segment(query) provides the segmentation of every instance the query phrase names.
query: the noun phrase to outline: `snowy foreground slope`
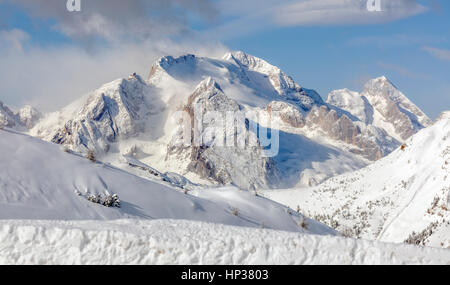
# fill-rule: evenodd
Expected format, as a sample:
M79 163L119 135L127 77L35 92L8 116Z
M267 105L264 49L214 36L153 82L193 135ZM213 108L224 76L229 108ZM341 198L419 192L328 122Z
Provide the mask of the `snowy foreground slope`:
M298 207L304 213L328 224L346 235L390 242L406 242L416 244L446 248L450 246L450 112L445 112L433 125L421 131L406 141L403 146L388 156L361 170L335 177L316 187L264 192L265 196L296 209Z
M247 191L241 191L231 187L205 190L199 189L188 192L167 182L163 184L150 181L101 163L94 163L83 157L64 152L60 146L39 140L26 135L0 129L0 219L39 219L62 220L81 220L136 219L181 219L210 222L249 227L262 227L281 230L321 234L335 234L335 231L317 222L304 218L299 214L289 210L285 207ZM120 207L107 207L87 200L90 195L106 197L106 193L118 195L121 201ZM308 227L302 227L302 223L307 223Z
M450 264L450 250L383 243L374 241L355 240L348 238L300 234L262 229L256 229L178 220L137 221L132 220L108 221L0 221L0 264L227 264L362 264Z

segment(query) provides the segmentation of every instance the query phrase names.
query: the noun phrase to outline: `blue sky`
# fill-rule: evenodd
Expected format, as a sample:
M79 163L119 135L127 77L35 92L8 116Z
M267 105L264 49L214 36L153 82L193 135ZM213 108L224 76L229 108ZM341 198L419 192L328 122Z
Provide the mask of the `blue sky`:
M442 11L431 10L416 16L392 22L373 25L352 26L298 27L278 27L261 31L241 37L224 40L225 44L232 49L244 48L247 52L269 60L274 64L281 67L297 81L305 86L314 88L324 97L331 90L345 87L359 91L367 79L385 75L412 100L430 116L435 117L444 109L450 109L450 1L441 1ZM433 49L446 51L447 57L432 54Z
M234 0L222 1L192 0L187 4L179 0L161 1L115 1L91 0L93 4L82 1L82 12L67 12L65 0L20 0L14 1L0 0L0 64L0 96L0 100L15 106L27 103L50 109L60 107L81 94L107 81L134 71L146 73L155 57L168 53L196 52L202 55L218 56L227 49L244 51L264 59L284 70L303 86L315 89L325 98L332 89L349 88L359 92L370 78L386 75L392 82L431 117L435 118L441 111L450 109L450 1L381 0L383 12L369 12L365 10L365 0L320 0L278 1ZM54 74L55 69L64 74Z

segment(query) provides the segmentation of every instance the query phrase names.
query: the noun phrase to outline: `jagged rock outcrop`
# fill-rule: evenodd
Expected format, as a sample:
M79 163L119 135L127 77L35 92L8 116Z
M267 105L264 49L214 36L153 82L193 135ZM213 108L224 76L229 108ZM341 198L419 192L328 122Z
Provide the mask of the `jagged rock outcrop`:
M280 117L281 120L285 123L295 128L301 128L305 126L305 121L304 116L298 109L298 108L291 104L284 102L278 101L274 101L269 104L266 109L269 114L272 114L272 112L277 112L277 113Z
M338 107L349 112L367 124L383 129L391 136L400 141L405 140L423 128L429 126L432 122L425 114L391 83L385 76L368 81L361 93L351 91L347 89L337 90L330 93L327 103Z
M339 115L337 111L326 106L314 107L306 118L306 125L311 128L318 128L331 138L345 143L350 145L350 152L361 155L366 158L373 161L381 158L385 155L393 151L399 144L395 139L389 137L383 130L363 123L359 121L353 121L345 114Z
M11 128L15 127L18 123L15 115L8 107L1 102L0 103L0 127L7 127Z
M26 106L21 109L16 113L15 113L0 101L0 127L4 127L15 128L21 130L25 130L30 129L42 118L42 114L36 109L30 106Z
M30 106L26 106L22 108L21 108L16 115L20 123L28 129L30 129L34 127L42 117L43 116L41 112L34 108Z
M220 184L233 184L245 189L252 189L264 187L269 187L277 182L279 174L275 164L272 159L263 155L263 148L258 145L253 145L246 144L241 146L237 144L237 135L245 135L248 141L252 135L256 141L256 135L248 131L248 121L233 121L236 125L231 127L225 124L227 113L235 114L243 109L240 105L226 96L220 86L211 78L207 78L198 85L194 93L189 96L183 110L189 114L190 123L192 128L190 144L186 145L175 144L184 130L182 125L175 134L172 142L168 147L168 156L177 156L182 160L188 157L189 161L187 171L194 172L203 178L208 179ZM233 145L228 146L225 140L227 134L233 133ZM211 120L202 118L207 113L219 115ZM209 135L205 133L208 127L214 128L215 133ZM219 119L224 123L220 129L221 124L216 124ZM196 140L199 140L197 145Z
M134 75L129 78L117 80L103 86L97 90L90 94L80 109L71 110L74 115L65 121L58 122L62 126L57 126L56 130L48 132L45 124L36 126L32 133L42 137L58 144L63 144L77 150L84 151L88 149L100 153L104 153L109 150L111 143L117 142L119 138L125 139L136 136L145 131L148 117L152 110L152 104L148 87L144 81L137 75Z

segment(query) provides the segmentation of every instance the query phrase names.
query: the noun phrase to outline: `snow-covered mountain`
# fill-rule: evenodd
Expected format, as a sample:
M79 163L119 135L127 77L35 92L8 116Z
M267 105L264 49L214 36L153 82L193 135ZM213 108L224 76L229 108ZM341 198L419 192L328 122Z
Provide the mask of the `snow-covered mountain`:
M332 178L317 187L298 189L270 191L265 192L265 196L296 209L297 207L312 217L327 223L346 235L391 242L403 242L440 247L450 247L450 111L441 115L438 121L411 137L398 149L386 157L358 171Z
M315 185L333 176L358 169L388 154L401 144L399 140L390 135L387 122L397 126L397 118L402 115L385 116L386 124L376 124L360 116L352 114L336 93L335 100L325 103L315 91L302 87L280 69L259 58L240 52L231 52L218 59L187 55L176 58L170 56L162 57L153 64L146 82L136 73L125 79L119 79L105 85L59 111L45 116L30 132L34 136L66 146L76 151L85 152L92 150L103 160L130 171L128 163L122 163L130 157L161 172L178 173L194 183L207 184L231 184L246 189L291 187L305 185ZM203 110L222 114L239 111L263 114L277 124L257 122L259 126L279 133L278 153L271 157L264 157L265 147L241 149L235 145L220 146L220 139L211 140L207 148L185 147L173 147L185 123L176 116L181 111L189 111L193 103L203 104ZM412 110L407 103L407 99L392 91L389 98L403 98L395 101L401 110ZM262 142L259 134L252 133L249 123L254 122L248 119L240 124L249 137L254 136Z
M433 122L424 113L390 82L386 77L383 76L378 78L371 80L365 85L364 90L360 93L345 89L332 91L327 99L327 103L342 109L356 117L361 121L384 130L392 137L402 142L425 127L429 126Z
M184 190L169 182L153 182L136 176L106 164L92 161L59 146L9 130L3 129L0 133L0 219L85 220L140 219L181 219L225 224L238 226L274 229L297 232L336 235L335 231L324 225L304 217L299 213L292 211L281 205L247 191L242 191L233 187L224 188ZM118 204L106 203L110 199ZM118 197L119 202L113 197Z
M41 119L42 115L39 111L30 106L26 106L21 109L16 113L15 113L8 107L0 101L0 127L6 127L18 129L23 130L30 129Z

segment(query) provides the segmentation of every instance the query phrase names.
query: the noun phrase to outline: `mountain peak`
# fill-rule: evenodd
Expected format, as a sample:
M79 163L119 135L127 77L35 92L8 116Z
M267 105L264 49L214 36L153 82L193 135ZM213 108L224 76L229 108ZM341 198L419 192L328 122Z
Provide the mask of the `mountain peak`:
M446 120L450 119L450 110L448 111L443 111L439 116L436 121L445 120Z
M373 80L379 81L390 82L388 78L387 77L383 75L383 76L378 77Z
M241 51L233 51L235 52L230 52L224 55L223 60L233 61L240 66L250 70L259 72L267 75L272 76L276 74L279 76L287 76L277 67L268 63L268 62L262 59L252 55L246 53Z
M25 126L27 129L31 129L42 117L42 113L32 106L26 105L18 111L17 115L16 115L21 124Z
M165 56L161 57L157 60L155 62L152 66L147 79L150 83L152 78L157 77L159 77L155 75L160 74L165 72L163 71L167 71L173 66L179 64L188 64L195 61L197 58L195 55L191 54L187 54L177 57L170 56ZM159 79L154 79L157 80Z
M384 76L370 80L367 84L366 84L362 93L361 94L371 106L376 114L376 117L383 118L384 123L381 123L391 131L390 133L395 138L402 142L421 129L430 125L432 122L426 114L422 111L411 101L391 82Z
M168 56L164 56L158 59L156 63L162 67L167 67L172 65L175 63L185 62L194 60L196 57L195 55L191 54L186 54L178 57Z
M205 90L213 88L223 92L223 91L219 84L210 76L207 77L197 85L196 90Z
M14 127L16 124L16 122L14 114L9 108L0 101L0 128L3 127Z
M376 88L393 89L398 90L398 88L385 76L381 76L370 80L366 83L365 88Z
M0 101L0 127L16 128L21 130L30 129L37 123L37 121L41 119L42 115L39 111L34 108L30 106L26 106L21 109L17 112L14 112L7 106Z
M242 51L233 51L231 52L227 52L222 58L225 60L232 60L234 58L239 59L248 57L250 56L246 53Z

